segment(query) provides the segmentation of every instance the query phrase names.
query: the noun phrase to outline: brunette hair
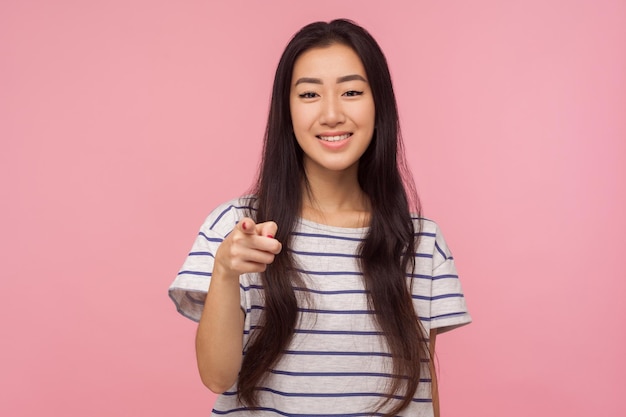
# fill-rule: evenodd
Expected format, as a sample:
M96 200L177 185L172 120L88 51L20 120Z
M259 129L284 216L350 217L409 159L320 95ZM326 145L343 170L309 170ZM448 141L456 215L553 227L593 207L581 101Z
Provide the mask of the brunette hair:
M411 217L410 206L419 215L419 203L412 180L404 159L396 102L388 66L382 51L368 31L348 20L341 19L328 22L316 22L303 27L289 42L280 59L275 76L260 170L253 192L256 196L256 213L250 213L258 222L274 220L279 226L276 238L283 243L283 250L262 275L265 303L260 325L247 345L238 382L239 400L252 407L258 406L256 389L287 347L298 321L298 302L293 287L303 286L303 281L295 270L295 262L290 252L292 234L301 210L303 185L308 186L303 164L303 153L294 136L290 111L290 93L294 64L300 55L311 48L326 47L337 43L347 45L355 51L363 63L375 103L375 131L371 143L359 161L358 182L371 203L371 214L368 234L360 247L360 260L370 307L385 338L393 360L394 376L385 398L379 405L379 410L388 404L393 406L384 416L395 415L410 404L419 383L422 363L429 359L427 338L414 309L407 279L407 271L414 268L417 234Z

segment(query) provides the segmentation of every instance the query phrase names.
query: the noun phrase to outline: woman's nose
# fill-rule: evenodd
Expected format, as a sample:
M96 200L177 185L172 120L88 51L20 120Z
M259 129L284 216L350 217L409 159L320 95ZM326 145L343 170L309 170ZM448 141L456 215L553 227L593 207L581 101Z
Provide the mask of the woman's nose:
M340 101L336 98L325 98L322 102L320 118L320 124L325 125L331 126L335 126L344 122L345 118Z

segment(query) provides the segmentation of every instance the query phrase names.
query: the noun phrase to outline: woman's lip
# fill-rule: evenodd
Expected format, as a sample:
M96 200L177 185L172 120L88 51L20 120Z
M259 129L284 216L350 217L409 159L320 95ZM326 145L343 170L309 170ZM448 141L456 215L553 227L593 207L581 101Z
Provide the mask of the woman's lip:
M331 150L338 150L342 148L347 145L351 139L353 133L347 133L349 134L339 135L340 138L336 140L331 140L323 139L323 137L329 137L327 136L318 136L319 142L324 148Z
M321 137L336 136L347 135L345 134L351 135L352 133L353 132L345 131L332 131L328 132L320 133L320 134L316 136Z

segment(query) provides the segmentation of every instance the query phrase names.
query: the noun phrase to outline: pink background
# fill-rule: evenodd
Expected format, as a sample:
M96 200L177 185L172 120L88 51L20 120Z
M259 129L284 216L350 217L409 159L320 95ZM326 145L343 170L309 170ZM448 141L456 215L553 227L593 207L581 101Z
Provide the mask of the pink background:
M151 1L17 1L0 3L0 190L2 198L0 245L1 275L0 416L137 416L208 415L214 397L202 386L196 373L193 345L195 325L177 314L166 293L205 216L216 204L245 192L256 170L274 69L287 39L306 22L348 16L370 29L387 54L396 87L408 153L427 215L440 223L457 259L474 323L438 339L443 416L625 416L626 286L625 260L626 237L626 1L354 1L265 2Z

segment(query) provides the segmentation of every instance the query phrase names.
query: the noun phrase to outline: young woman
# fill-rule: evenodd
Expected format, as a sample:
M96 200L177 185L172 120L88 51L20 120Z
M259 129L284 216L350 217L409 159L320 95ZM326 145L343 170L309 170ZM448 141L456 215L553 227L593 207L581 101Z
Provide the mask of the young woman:
M276 71L259 178L251 195L225 203L213 211L206 220L187 259L169 291L180 313L199 322L196 340L197 363L203 383L219 395L212 415L251 416L438 416L436 381L432 363L436 334L470 322L453 259L436 224L421 217L412 182L405 167L393 89L385 57L374 39L362 28L347 20L311 23L300 30L287 45Z

